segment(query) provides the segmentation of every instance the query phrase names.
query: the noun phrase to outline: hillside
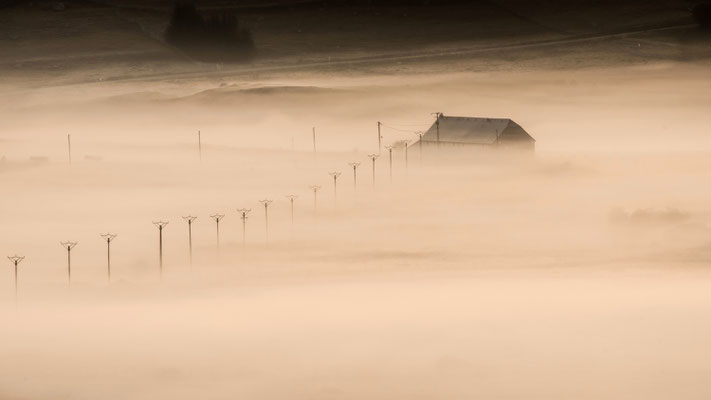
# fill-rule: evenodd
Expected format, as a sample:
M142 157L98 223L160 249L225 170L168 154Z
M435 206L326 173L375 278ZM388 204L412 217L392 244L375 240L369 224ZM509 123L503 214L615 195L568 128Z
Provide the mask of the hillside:
M501 62L538 61L541 55L556 56L558 66L584 66L587 62L600 63L600 53L609 55L609 62L635 63L650 59L680 59L706 57L709 53L708 41L698 39L685 1L673 0L614 2L609 0L568 2L559 0L532 2L519 0L463 1L288 1L270 2L214 0L197 2L202 10L233 9L254 35L259 56L247 67L254 70L286 65L294 66L358 60L356 68L384 65L403 64L397 56L426 55L454 52L478 64L480 68L497 67ZM4 32L0 36L0 69L6 79L27 78L38 72L44 78L96 81L129 77L196 72L215 72L215 66L195 62L162 41L162 34L167 24L172 1L107 0L99 1L70 0L62 3L62 11L55 10L56 1L17 2L3 8L0 17ZM511 45L545 42L547 49L509 50ZM594 39L572 46L569 39ZM634 37L607 37L633 31ZM504 52L491 52L500 47Z

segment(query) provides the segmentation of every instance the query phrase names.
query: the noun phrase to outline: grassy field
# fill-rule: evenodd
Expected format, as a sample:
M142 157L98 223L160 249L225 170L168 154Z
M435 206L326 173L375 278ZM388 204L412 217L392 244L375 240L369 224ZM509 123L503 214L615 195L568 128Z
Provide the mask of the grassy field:
M0 399L142 400L245 399L526 399L709 399L711 231L711 171L709 40L697 31L677 1L641 2L628 9L606 0L581 9L560 1L525 2L518 0L380 7L314 3L254 7L255 1L239 3L243 19L254 31L260 56L248 65L198 64L163 43L160 36L168 17L166 2L113 0L102 3L67 1L66 11L51 11L48 2L27 2L0 12L0 174L5 190L0 199L0 256L23 255L16 302L13 269L5 258L0 270ZM417 131L429 128L437 111L452 115L512 118L537 140L535 157L483 152L445 153L394 150L391 176L385 149L373 174L368 154L378 152L378 132L384 145L415 139ZM159 273L158 231L151 221L170 220L163 234L163 275ZM67 282L67 254L59 241L79 241L72 253L72 283ZM119 234L111 246L111 277L108 281L106 232ZM225 213L217 247L214 213ZM236 208L251 208L245 232ZM189 237L184 215L198 215ZM348 162L361 162L356 185ZM342 171L336 192L329 171ZM293 220L287 194L297 194ZM272 199L268 219L259 200ZM322 186L315 206L310 185ZM67 134L72 140L72 163L68 163ZM314 126L319 150L312 152ZM224 2L201 2L212 9Z

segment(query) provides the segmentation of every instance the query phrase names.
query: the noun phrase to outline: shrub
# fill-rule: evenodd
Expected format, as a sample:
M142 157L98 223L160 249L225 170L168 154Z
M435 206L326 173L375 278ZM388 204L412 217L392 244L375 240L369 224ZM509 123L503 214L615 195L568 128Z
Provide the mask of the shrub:
M203 16L197 9L194 4L186 3L175 3L171 19L165 33L166 41L182 50L192 57L202 61L217 62L227 62L245 60L254 55L255 47L250 31L241 27L237 18L234 14L224 11Z

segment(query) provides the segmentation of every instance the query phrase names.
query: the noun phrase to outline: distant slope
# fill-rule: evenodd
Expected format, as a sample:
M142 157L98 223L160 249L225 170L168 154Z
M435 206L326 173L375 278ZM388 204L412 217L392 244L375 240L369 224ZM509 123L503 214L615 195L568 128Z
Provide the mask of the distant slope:
M540 44L546 46L545 58L572 53L576 59L570 65L586 66L586 57L599 64L600 54L611 53L610 61L691 58L706 53L702 39L688 47L677 31L655 31L655 37L630 43L625 33L650 31L654 28L689 24L693 22L684 0L575 1L551 0L534 1L522 0L403 0L381 1L357 0L291 0L262 2L254 0L199 0L198 5L208 9L226 7L237 9L243 23L253 31L258 53L255 62L245 65L226 66L196 63L161 41L172 0L66 0L64 12L52 11L50 2L23 2L0 12L0 47L2 80L17 79L39 73L45 78L73 75L69 80L74 81L212 75L286 70L336 68L364 68L376 64L389 66L447 57L468 58L484 68L543 56ZM582 44L589 39L598 41L594 49Z

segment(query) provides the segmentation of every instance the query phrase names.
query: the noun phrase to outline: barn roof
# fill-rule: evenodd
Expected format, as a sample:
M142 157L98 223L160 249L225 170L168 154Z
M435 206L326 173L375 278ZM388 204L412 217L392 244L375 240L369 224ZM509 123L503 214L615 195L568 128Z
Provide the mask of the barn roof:
M520 126L510 119L469 117L455 117L443 115L439 117L439 140L445 142L475 144L492 144L496 142L499 137L507 128L512 127L523 130ZM423 136L422 141L437 142L437 123L435 122Z

